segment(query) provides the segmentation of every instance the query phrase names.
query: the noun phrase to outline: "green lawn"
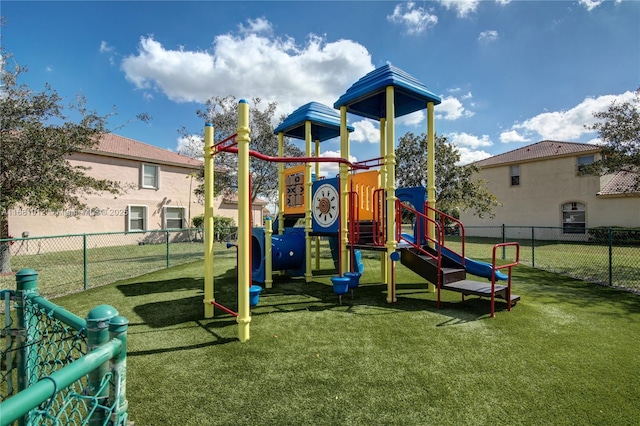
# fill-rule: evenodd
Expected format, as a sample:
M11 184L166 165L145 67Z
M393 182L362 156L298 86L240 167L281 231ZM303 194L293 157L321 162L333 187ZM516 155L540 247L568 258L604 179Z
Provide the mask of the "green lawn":
M140 425L204 425L367 424L509 425L518 424L640 425L640 296L520 266L515 269L514 291L523 298L510 313L503 302L497 304L496 318L490 319L488 301L470 298L461 303L460 294L445 292L443 309L435 309L435 294L428 292L418 276L397 265L398 303L385 303L385 287L379 284L378 262L373 257L364 257L366 270L354 300L346 297L341 307L329 283L329 275L316 276L312 283L282 278L275 281L273 289L263 292L260 305L253 309L250 341L239 343L235 319L223 313L205 321L202 316L202 262L187 264L57 299L56 303L83 317L95 304L110 303L130 320L127 386L130 418ZM216 300L234 309L236 301L234 259L216 260ZM323 259L322 267L329 267L330 259Z

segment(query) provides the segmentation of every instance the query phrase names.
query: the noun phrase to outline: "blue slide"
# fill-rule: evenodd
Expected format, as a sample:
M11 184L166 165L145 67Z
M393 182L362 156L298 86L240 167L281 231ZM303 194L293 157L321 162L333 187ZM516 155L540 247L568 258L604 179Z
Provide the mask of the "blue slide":
M466 272L478 276L491 280L492 274L492 265L489 263L475 260L465 257L464 263ZM462 265L462 260L461 256L442 246L441 251L442 255ZM509 277L500 271L496 271L496 280L507 280ZM403 233L402 236L409 241L414 242L414 238L412 235Z
M489 279L490 281L492 277L492 265L489 263L475 260L465 257L464 266L466 271L471 274ZM441 248L442 255L459 263L462 263L461 256L444 247ZM495 271L496 280L507 280L508 276L499 271Z

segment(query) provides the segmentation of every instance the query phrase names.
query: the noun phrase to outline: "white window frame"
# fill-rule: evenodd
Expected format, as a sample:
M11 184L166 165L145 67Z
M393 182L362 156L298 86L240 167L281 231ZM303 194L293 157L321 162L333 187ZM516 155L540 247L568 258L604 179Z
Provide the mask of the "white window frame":
M509 168L509 174L510 178L509 182L511 187L516 186L520 186L521 182L520 181L521 174L520 165L510 165ZM514 184L514 177L517 177L517 183ZM517 174L514 174L514 168L517 168Z
M135 231L139 231L139 229L131 229L132 208L142 208L143 212L143 219L142 217L143 222L142 231L146 231L148 227L148 207L145 205L127 205L127 214L126 231L128 232Z
M163 229L184 229L187 218L186 215L186 207L178 206L164 206L163 209ZM170 210L168 209L180 210L182 211L181 218L182 226L178 228L169 228L167 225L167 210Z
M159 189L160 173L160 166L154 164L142 163L140 170L140 183L141 188L150 189ZM145 185L145 168L151 168L155 168L156 172L155 177L155 181L153 185Z
M561 214L562 230L563 234L585 234L587 227L587 220L586 216L587 212L587 204L576 201L569 201L561 205ZM576 221L574 217L570 215L570 212L581 213L584 218L584 221ZM568 226L568 224L584 225L582 226ZM565 212L567 215L565 218Z

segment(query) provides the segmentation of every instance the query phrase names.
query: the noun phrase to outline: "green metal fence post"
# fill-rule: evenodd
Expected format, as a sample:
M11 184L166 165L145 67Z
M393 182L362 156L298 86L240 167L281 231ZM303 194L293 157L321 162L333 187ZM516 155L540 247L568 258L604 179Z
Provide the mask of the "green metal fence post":
M170 252L169 245L170 241L169 230L165 231L166 245L166 267L169 268L170 266Z
M19 270L16 276L16 283L17 287L16 296L16 307L18 335L16 339L18 350L16 355L18 368L18 391L21 391L29 387L38 377L32 377L34 372L31 361L32 355L37 355L37 348L33 347L35 341L35 337L29 325L32 320L32 313L30 309L25 309L26 300L31 297L38 295L38 273L30 268ZM18 421L20 426L28 424L29 420L28 414Z
M87 235L83 233L83 282L84 290L87 290L88 286L88 262L87 241Z
M506 243L506 229L505 224L502 224L502 243ZM502 248L502 259L504 260L506 257L506 248L504 245Z
M89 352L109 342L109 323L112 318L118 315L117 310L111 306L107 305L99 305L92 309L88 314L86 318L87 330L87 351ZM103 407L107 407L106 401L109 397L109 387L103 384L103 380L109 372L109 361L107 358L104 363L90 373L87 388L88 394L96 398L97 407L91 407L95 410L91 416L89 423L91 425L102 425L105 423L106 413Z
M608 262L609 270L609 286L612 286L613 280L613 252L612 248L613 238L613 232L612 228L609 228L608 231L609 256L609 264Z
M532 226L531 231L531 255L532 267L535 267L535 227Z
M127 424L127 417L128 403L126 397L126 365L127 343L127 333L129 321L124 316L116 316L110 319L109 328L110 338L120 340L122 344L122 348L120 352L112 361L111 369L114 374L114 378L111 383L111 388L110 392L113 403L113 410L111 419L111 423L115 425L122 425Z

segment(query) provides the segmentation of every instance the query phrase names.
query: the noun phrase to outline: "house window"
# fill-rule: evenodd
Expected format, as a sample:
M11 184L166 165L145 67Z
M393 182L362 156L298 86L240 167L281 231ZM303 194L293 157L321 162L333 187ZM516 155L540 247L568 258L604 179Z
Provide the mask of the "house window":
M185 207L164 207L164 229L184 229Z
M562 225L564 234L584 234L586 230L586 208L583 203L575 202L570 202L562 205Z
M159 166L156 165L142 164L141 173L142 188L159 189Z
M127 205L127 231L146 230L147 228L147 206L131 205Z
M584 175L584 167L593 163L594 163L595 159L593 153L592 155L588 155L580 156L577 157L577 166L578 174L580 175Z
M519 165L514 165L510 166L510 182L511 186L519 186L520 184L520 169Z

